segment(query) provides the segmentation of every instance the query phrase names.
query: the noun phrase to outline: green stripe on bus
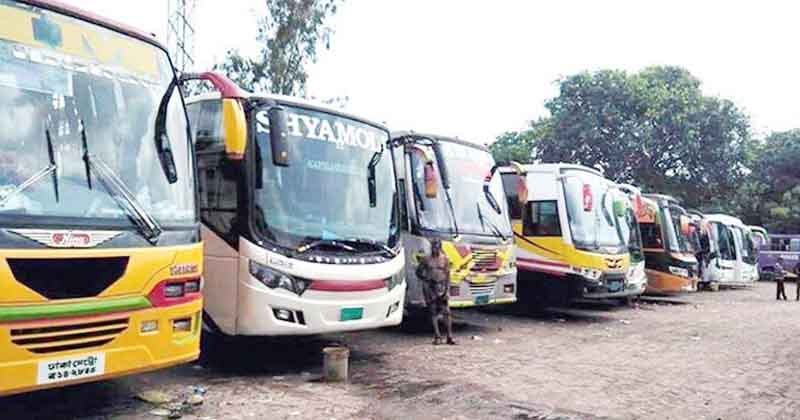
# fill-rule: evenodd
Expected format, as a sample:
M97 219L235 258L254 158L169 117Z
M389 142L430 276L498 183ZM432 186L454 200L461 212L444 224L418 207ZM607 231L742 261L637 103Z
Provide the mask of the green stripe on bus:
M98 300L90 302L43 304L28 306L0 307L0 322L7 322L46 319L51 319L104 314L142 309L151 307L150 303L144 296L135 297Z

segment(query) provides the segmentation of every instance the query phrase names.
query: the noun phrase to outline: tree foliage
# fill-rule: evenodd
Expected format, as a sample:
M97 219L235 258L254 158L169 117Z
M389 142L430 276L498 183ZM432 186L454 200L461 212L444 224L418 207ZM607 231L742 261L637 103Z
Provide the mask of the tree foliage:
M527 130L517 132L513 131L507 132L499 136L496 141L489 146L489 148L497 162L503 162L516 161L522 163L529 163L533 162L535 153L534 146L540 138L548 133L549 128L549 120L544 119L531 123L531 128Z
M257 58L244 57L238 50L228 50L224 62L214 68L224 73L240 86L249 91L260 91L287 95L304 96L308 76L306 68L307 64L316 60L319 46L330 47L330 38L332 30L327 23L329 18L336 13L339 0L269 0L265 2L266 14L259 21L257 39L262 48Z
M531 151L532 159L545 162L571 162L601 169L610 179L638 184L645 190L672 194L686 201L689 206L700 207L718 197L732 196L747 173L744 163L751 142L748 117L728 100L702 95L700 81L683 68L663 66L647 68L635 74L614 70L581 73L559 80L559 95L545 102L550 116L533 124L529 131L521 133L507 133L500 137L501 144L492 149L498 153L511 150L518 155L525 155L525 150Z
M735 199L730 202L730 207L746 221L751 224L764 225L769 231L800 233L800 165L800 128L791 131L773 133L754 149L749 165L752 171L741 186Z

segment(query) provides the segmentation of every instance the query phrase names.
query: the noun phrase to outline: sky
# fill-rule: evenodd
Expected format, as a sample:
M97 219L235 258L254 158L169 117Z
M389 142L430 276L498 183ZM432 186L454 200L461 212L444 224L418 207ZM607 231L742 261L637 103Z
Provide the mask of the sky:
M348 96L347 111L388 124L392 130L412 130L452 136L486 144L505 131L524 129L530 121L548 114L543 103L557 94L557 79L577 72L612 68L634 72L651 65L678 65L686 68L703 82L703 93L730 99L749 115L756 135L800 127L800 57L798 53L800 2L763 0L754 1L674 0L657 2L636 0L482 1L458 0L347 0L331 21L334 31L330 50L322 51L317 62L309 67L308 94L320 98ZM221 59L229 48L238 48L246 53L255 53L256 11L263 9L263 0L200 0L195 15L195 70L205 70ZM65 0L79 6L156 34L163 42L166 38L167 6L166 0Z

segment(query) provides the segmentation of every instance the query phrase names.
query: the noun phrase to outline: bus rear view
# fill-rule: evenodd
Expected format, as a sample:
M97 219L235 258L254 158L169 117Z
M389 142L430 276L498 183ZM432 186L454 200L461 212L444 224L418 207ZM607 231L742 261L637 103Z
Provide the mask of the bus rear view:
M199 353L202 257L195 197L194 170L185 112L172 66L165 50L147 36L78 11L42 1L1 1L0 9L0 201L0 395L112 377L159 368L196 359Z

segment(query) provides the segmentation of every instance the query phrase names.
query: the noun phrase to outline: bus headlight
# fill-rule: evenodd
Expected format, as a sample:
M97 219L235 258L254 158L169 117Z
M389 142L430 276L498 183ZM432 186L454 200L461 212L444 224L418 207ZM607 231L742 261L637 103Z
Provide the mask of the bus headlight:
M394 289L397 286L403 283L405 278L404 271L400 271L385 280L386 287L390 291Z
M685 268L673 266L669 266L669 270L672 274L683 277L687 278L690 277L689 272L689 270Z
M281 288L296 294L299 296L303 294L310 285L310 281L299 279L287 274L278 271L250 259L249 264L249 273L267 287L273 289Z

